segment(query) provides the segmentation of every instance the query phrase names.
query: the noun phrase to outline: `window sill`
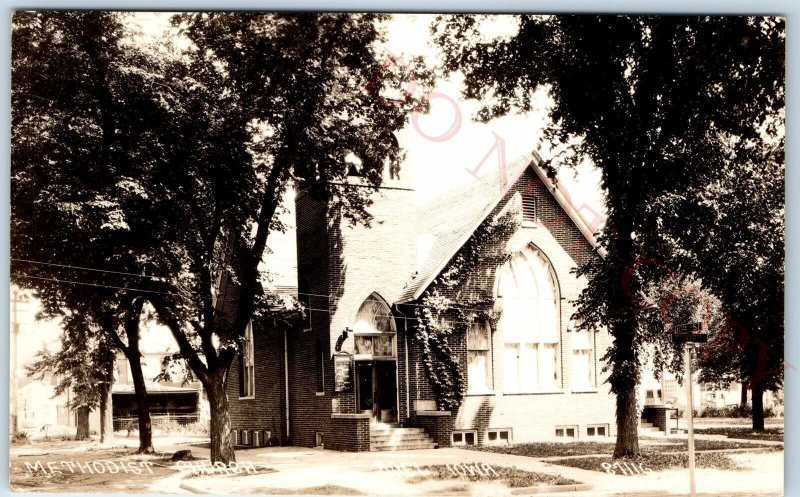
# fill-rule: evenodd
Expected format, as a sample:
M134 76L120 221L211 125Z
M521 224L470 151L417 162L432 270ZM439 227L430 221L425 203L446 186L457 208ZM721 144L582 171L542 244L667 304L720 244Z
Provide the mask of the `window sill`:
M255 395L250 395L252 396L242 396L238 397L238 400L251 400L255 399Z
M584 393L598 393L599 389L591 387L587 387L589 388L581 388L572 390L571 393L577 394Z
M505 396L528 395L538 395L559 394L563 394L566 392L563 390L542 390L540 391L533 391L511 392L503 392L504 397Z
M324 396L325 394L324 390L323 392L315 392L315 395L318 397Z
M483 391L475 391L471 392L469 391L464 395L468 397L471 396L493 396L497 395L498 392L497 392L493 390L485 390Z

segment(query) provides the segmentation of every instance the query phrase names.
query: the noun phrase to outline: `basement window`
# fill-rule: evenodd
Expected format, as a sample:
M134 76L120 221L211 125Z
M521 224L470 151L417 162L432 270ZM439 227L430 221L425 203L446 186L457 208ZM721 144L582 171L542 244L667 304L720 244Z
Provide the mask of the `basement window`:
M607 424L601 424L599 425L587 425L587 436L592 437L607 437L609 432Z
M505 445L511 443L511 429L489 429L486 433L486 444L495 445Z
M472 446L476 445L477 441L477 431L471 430L473 431L454 431L452 434L452 444L455 446Z
M576 438L578 430L577 431L577 426L556 426L555 432L556 438Z

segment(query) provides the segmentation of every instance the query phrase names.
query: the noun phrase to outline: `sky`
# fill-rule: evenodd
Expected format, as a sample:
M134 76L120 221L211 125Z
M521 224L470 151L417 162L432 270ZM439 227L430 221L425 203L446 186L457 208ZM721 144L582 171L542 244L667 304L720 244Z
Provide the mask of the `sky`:
M398 140L406 152L406 159L401 168L401 178L411 181L415 188L415 202L422 204L452 189L478 179L470 171L477 171L477 177L496 171L500 164L496 146L502 143L506 163L533 151L548 120L549 97L541 93L537 95L535 111L523 115L514 115L496 119L486 124L473 120L480 104L462 99L460 82L457 76L451 80L438 80L429 96L431 108L428 114L414 116L398 135ZM435 16L424 14L393 15L387 26L387 41L381 49L387 58L390 54L407 59L421 55L429 67L436 65L437 51L430 40L430 26ZM52 351L58 349L59 321L37 321L36 317L39 307L34 298L25 303L18 304L17 315L21 336L18 359L21 366L30 361L45 344ZM598 186L599 172L589 164L583 164L575 173L564 171L559 176L561 189L566 189L576 208L586 207L587 211L603 212L601 195ZM296 280L295 233L271 233L268 246L272 253L266 257L276 285L292 285ZM138 34L136 40L149 41L170 29L169 20L172 13L139 12L131 16L130 25ZM143 348L145 352L176 351L175 345L165 328L149 325L143 332ZM511 16L497 16L493 22L485 25L483 31L485 36L501 36L513 33L516 26ZM293 226L292 212L285 214L285 221ZM285 201L291 206L293 202L290 194ZM177 46L187 45L178 41Z

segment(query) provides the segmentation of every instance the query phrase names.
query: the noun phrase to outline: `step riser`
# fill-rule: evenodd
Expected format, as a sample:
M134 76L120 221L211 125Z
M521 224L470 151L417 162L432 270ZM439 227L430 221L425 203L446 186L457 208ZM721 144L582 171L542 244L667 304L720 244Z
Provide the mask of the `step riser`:
M379 427L373 426L370 433L370 451L395 451L402 450L432 449L437 446L430 437L424 428L407 428L380 426Z
M421 428L396 428L394 429L379 429L381 430L371 429L370 432L373 435L382 435L398 433L403 434L424 434L426 433L425 429Z
M430 438L424 434L411 434L409 435L381 435L379 436L373 435L369 438L374 442L381 441L400 441L419 440L421 439L426 440Z
M409 450L413 450L434 449L436 444L422 444L410 446L397 446L375 447L370 446L370 451L376 452L381 451L392 451Z

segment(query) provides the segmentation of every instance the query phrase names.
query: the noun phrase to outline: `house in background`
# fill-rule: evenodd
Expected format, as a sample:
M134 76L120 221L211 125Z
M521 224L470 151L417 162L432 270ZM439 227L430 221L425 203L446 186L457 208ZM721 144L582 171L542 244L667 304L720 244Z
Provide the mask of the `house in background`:
M295 331L258 323L249 325L238 367L232 366L228 383L232 426L239 445L290 444L354 451L520 442L554 438L579 439L614 436L614 399L604 382L599 361L612 340L606 331L593 334L575 331L573 302L587 282L570 271L592 257L598 257L592 230L545 172L535 154L481 178L421 208L414 205L412 182L387 177L369 210L374 217L370 227L347 225L332 206L301 191L295 199L298 295L309 310L305 322ZM447 341L466 383L463 403L452 412L444 410L424 369L425 355L415 337L415 312L429 287L479 229L507 213L516 217L518 228L494 248L509 256L500 265L480 264L450 296L457 302L467 302L477 295L491 299L500 319L474 322L465 334L451 336ZM349 179L358 188L359 177Z
M181 425L191 424L200 420L203 402L206 402L201 383L197 381L183 382L185 377L181 371L176 371L171 382L154 380L162 371L164 357L172 354L169 350L143 352L141 362L147 390L151 418L155 426L164 421L172 421ZM124 354L118 353L116 359L116 375L112 390L112 399L114 426L115 431L128 429L135 426L138 421L137 403L129 363Z
M55 395L55 386L58 380L52 375L47 375L42 381L28 377L21 378L17 393L18 419L18 429L34 439L56 436L63 436L74 437L77 427L77 414L70 407L73 392L69 389L59 395ZM89 417L89 427L90 433L95 434L99 432L100 422L99 410L93 409Z

